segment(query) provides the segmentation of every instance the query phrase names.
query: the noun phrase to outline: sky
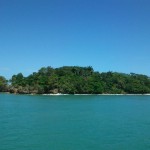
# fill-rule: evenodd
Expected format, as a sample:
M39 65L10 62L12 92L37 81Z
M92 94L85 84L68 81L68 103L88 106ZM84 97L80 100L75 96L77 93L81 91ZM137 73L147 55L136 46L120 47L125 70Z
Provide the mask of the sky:
M12 75L22 72L26 77L33 72L37 71L42 67L51 66L55 68L63 66L92 66L95 71L103 72L112 71L127 73L134 72L134 73L150 75L150 1L148 0L0 0L0 75L10 79Z

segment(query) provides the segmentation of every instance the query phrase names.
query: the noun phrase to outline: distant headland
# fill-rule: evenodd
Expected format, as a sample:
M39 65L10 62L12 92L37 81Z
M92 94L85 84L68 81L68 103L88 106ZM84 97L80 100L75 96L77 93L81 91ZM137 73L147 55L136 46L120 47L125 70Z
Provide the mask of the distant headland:
M102 72L102 73L94 71L92 67L90 66L86 67L72 66L62 66L64 67L57 68L47 67L43 67L39 70L37 72L33 72L33 73L26 77L24 77L22 73L16 74L18 75L13 75L10 80L6 80L6 78L2 76L0 76L0 92L6 92L20 94L46 94L44 95L50 94L52 94L50 95L62 93L60 94L105 94L121 94L146 94L150 93L150 77L149 77L145 75L132 73L128 74L115 72Z

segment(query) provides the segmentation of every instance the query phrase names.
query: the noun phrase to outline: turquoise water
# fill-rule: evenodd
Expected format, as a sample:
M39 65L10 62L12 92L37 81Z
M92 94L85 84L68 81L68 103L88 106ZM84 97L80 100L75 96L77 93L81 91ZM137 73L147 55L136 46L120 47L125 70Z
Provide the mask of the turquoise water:
M0 94L0 150L150 150L150 96L40 96L18 95Z

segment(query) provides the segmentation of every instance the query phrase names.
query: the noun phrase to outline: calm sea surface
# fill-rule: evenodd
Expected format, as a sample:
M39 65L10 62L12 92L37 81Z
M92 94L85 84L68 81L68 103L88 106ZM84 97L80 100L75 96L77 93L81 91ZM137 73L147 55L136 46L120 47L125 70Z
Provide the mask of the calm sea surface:
M0 94L0 150L150 150L150 96L40 96L18 95Z

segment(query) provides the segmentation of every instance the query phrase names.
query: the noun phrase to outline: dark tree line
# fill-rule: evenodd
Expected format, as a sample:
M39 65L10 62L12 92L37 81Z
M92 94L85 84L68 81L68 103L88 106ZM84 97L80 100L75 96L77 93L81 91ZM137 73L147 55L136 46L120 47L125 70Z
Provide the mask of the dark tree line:
M35 72L28 76L29 77L24 77L22 73L16 74L18 75L13 75L8 85L8 82L4 77L0 76L0 92L5 92L25 94L46 94L50 93L57 94L55 93L74 94L103 94L101 93L110 94L141 94L150 93L150 79L148 76L144 75L131 73L132 74L126 74L114 72L109 72L103 73L95 72L92 67L84 67L72 66L70 67L68 66L58 68L46 67L41 68L38 72Z
M7 80L2 76L0 76L0 92L6 92L8 88L7 84Z

